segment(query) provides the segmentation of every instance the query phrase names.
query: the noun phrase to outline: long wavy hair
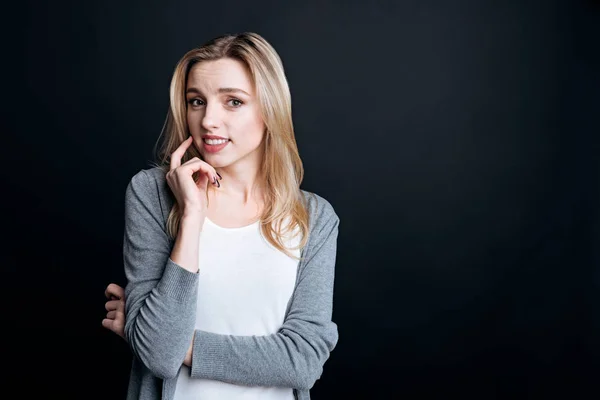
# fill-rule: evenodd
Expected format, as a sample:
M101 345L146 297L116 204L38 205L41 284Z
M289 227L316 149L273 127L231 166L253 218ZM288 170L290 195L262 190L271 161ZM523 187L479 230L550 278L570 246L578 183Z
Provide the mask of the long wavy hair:
M180 59L175 68L170 85L170 106L165 123L155 147L155 156L158 162L151 163L167 172L170 168L170 156L189 135L187 119L187 104L185 94L189 72L196 63L227 58L238 60L246 66L252 77L262 116L266 129L262 143L263 157L258 178L264 190L264 198L265 206L260 216L260 227L262 235L272 245L292 258L299 259L290 251L303 248L307 244L309 228L309 217L306 205L306 200L302 194L300 188L304 173L295 138L292 120L291 97L288 84L280 57L272 46L260 35L250 32L235 34L228 34L212 39L200 47L190 50ZM167 219L167 230L172 239L176 237L181 221L180 205L175 201ZM182 164L194 157L204 159L193 144L182 158ZM300 233L300 243L296 246L288 246L285 239ZM194 180L198 182L198 175L194 174ZM214 189L211 185L207 185L207 190ZM162 145L158 145L163 136Z

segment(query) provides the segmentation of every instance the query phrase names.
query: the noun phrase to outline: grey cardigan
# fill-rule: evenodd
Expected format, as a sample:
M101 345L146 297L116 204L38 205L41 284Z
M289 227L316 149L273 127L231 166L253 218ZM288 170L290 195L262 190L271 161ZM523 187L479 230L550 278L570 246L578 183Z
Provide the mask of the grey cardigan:
M199 274L190 272L174 262L169 256L175 241L166 234L166 220L175 199L166 181L164 170L157 166L135 173L126 189L123 255L127 284L125 288L126 304L125 334L133 356L127 395L127 399L173 399L178 374L194 334L191 377L216 380L241 385L291 387L296 399L310 399L309 391L322 373L324 364L339 340L337 326L332 320L334 276L339 219L330 203L316 194L302 190L309 212L309 240L306 247L302 249L294 291L288 304L284 322L277 333L264 336L241 336L218 334L195 329L195 320Z

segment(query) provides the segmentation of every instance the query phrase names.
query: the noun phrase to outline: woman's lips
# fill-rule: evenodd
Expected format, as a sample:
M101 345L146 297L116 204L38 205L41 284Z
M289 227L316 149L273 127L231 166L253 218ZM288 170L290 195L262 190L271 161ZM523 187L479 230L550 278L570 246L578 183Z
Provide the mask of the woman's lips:
M207 152L212 153L216 153L220 151L227 146L230 141L231 140L229 140L224 143L215 145L213 145L209 144L203 141L203 145Z

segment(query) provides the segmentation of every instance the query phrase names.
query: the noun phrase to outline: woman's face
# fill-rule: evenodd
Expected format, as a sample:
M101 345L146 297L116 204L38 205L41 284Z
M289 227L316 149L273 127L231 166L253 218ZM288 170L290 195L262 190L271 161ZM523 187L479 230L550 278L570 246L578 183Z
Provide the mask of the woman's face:
M189 72L186 93L188 127L197 148L205 161L216 168L224 167L240 162L260 165L261 151L261 144L264 134L265 126L260 113L259 105L254 92L254 87L251 77L244 64L234 59L225 58L214 61L205 61L195 64ZM215 140L207 139L211 137Z

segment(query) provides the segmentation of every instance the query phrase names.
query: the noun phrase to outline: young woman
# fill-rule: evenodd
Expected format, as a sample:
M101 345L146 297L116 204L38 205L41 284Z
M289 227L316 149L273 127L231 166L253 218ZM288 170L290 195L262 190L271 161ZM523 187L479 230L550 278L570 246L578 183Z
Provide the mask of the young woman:
M160 163L134 174L125 192L124 266L127 283L125 289L111 283L106 290L108 314L102 325L125 338L134 354L127 399L310 399L309 390L322 373L323 366L338 341L337 325L332 320L332 304L339 219L330 203L319 195L299 189L304 174L293 131L289 88L279 56L266 40L253 32L219 37L184 55L175 68L170 89L170 108L164 130L164 143L159 154Z

